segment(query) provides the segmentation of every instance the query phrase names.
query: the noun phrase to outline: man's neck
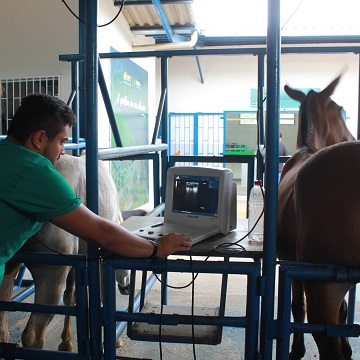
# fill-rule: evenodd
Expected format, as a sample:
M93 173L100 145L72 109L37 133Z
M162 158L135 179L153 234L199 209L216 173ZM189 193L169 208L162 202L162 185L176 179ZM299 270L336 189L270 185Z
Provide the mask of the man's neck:
M21 142L17 139L12 136L7 136L7 140L15 144L26 148L34 152L39 153L37 150L33 145L32 147L31 141L27 140L25 142Z

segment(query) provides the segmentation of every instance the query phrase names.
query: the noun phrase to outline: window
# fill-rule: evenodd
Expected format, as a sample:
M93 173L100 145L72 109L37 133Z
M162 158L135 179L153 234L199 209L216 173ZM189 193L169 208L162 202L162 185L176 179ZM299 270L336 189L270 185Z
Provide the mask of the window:
M47 94L59 97L61 76L45 76L43 77L32 77L8 79L0 79L1 84L0 99L1 104L0 109L1 120L0 127L1 134L6 134L12 118L15 112L19 106L22 98L33 93L40 93Z

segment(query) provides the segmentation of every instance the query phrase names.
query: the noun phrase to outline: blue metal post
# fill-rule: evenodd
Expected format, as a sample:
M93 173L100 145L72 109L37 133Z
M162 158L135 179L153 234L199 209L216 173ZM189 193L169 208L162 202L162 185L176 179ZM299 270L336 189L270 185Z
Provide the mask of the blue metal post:
M105 261L103 267L104 265L104 280L105 284L104 299L105 320L114 319L114 314L116 307L116 299L114 283L115 283L115 272L114 268ZM106 321L106 325L104 328L104 359L116 359L116 349L115 345L116 341L116 321ZM110 286L107 285L110 284Z
M97 112L98 98L97 94L98 78L97 28L98 0L89 0L86 4L86 51L85 55L86 85L85 93L86 97L86 147L86 166L87 188L86 198L88 208L98 214L98 116ZM98 289L100 289L98 252L96 245L88 244L88 256L91 260L88 265L90 282L89 287L89 300L90 342L92 359L100 359L102 355L101 335L102 331L99 319L100 315L100 294Z
M279 275L278 308L278 317L281 321L278 322L280 327L276 350L277 358L280 359L286 359L289 355L290 338L291 332L290 333L291 311L291 278L287 274L287 270L286 266L280 266Z
M199 113L195 113L194 116L194 124L193 128L194 132L194 140L193 151L193 155L195 156L199 155L199 134L198 114ZM197 165L197 163L194 164Z
M263 359L272 359L272 340L269 335L269 326L274 317L275 276L276 254L277 216L278 172L279 146L278 142L279 132L279 110L280 106L279 95L280 61L280 50L281 46L280 31L280 0L268 0L268 23L267 46L267 100L266 151L265 187L266 189L264 221L264 246L263 275L265 278L265 292L262 302L261 325L261 337L260 348Z
M72 61L71 64L71 76L72 90L76 92L73 100L71 106L73 111L76 115L77 119L79 119L79 97L77 93L78 89L77 89L79 81L78 80L78 70L79 66L77 61ZM80 143L79 142L80 134L80 124L78 120L76 125L72 130L72 142L76 144ZM80 148L78 147L78 148L73 150L72 153L75 157L80 155Z
M86 121L85 113L86 109L85 102L85 83L86 79L85 70L85 61L81 60L78 64L79 78L77 97L79 102L79 110L77 115L77 119L80 132L80 136L85 137ZM85 56L86 42L86 30L85 23L79 20L79 54ZM86 4L86 0L79 0L79 19L85 19L86 15L85 12Z
M264 127L264 86L264 60L265 54L258 54L258 95L257 99L258 103L258 144L265 144ZM257 179L263 181L264 163L262 155L258 151L257 157L258 161L257 162Z
M357 140L360 140L360 108L360 55L358 54L359 67L358 84L358 90L359 88L358 97L358 125L357 136Z
M168 90L167 92L168 84L168 57L161 57L161 92L167 91L164 101L163 110L161 120L161 129L162 143L168 143ZM162 169L161 190L162 202L166 201L165 200L165 192L166 176L168 165L168 154L164 151L162 154Z

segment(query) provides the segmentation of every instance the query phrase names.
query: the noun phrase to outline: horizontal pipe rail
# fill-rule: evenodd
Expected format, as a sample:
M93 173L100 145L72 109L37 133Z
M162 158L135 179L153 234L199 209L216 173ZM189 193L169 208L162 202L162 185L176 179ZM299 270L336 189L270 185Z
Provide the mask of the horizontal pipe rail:
M360 269L356 268L351 268L343 266L322 264L289 262L282 262L281 260L280 264L281 268L280 269L286 273L286 275L293 279L304 279L323 280L327 280L339 282L351 282L355 283L360 282Z
M266 54L266 47L230 48L213 48L190 50L178 50L156 51L127 52L101 53L99 55L101 59L130 58L163 57L188 56L215 55L255 55ZM348 45L342 46L320 46L308 46L304 47L294 46L283 47L281 50L281 54L289 54L294 53L315 54L352 53L360 54L360 46L352 46ZM84 55L78 54L64 54L59 56L59 61L81 61L85 59Z
M131 270L138 270L140 266L141 270L152 271L158 274L166 272L208 273L221 274L227 273L237 275L243 275L258 274L259 264L255 262L246 262L242 263L238 262L210 261L200 261L194 260L190 261L182 259L176 259L172 260L166 259L157 259L129 258L114 256L111 258L105 255L104 257L108 265L109 265L116 269L123 268Z
M168 147L167 144L157 144L155 145L142 145L138 146L120 147L110 148L98 149L98 155L99 159L105 160L114 159L114 157L118 157L118 158L122 157L142 154L146 154L150 152L154 152L167 150Z
M115 316L115 320L120 321L125 321L142 322L150 324L160 324L165 325L176 326L182 324L187 324L206 325L217 326L240 327L246 327L247 324L246 317L224 316L212 316L190 315L168 314L164 314L125 312L116 311Z
M79 359L78 353L63 352L59 351L43 350L24 348L19 347L17 344L0 343L0 356L5 356L11 354L11 357L6 357L9 359L25 359L48 360L64 360Z
M39 304L20 303L16 302L6 302L0 301L0 308L5 311L9 311L16 312L14 311L31 312L43 313L52 314L58 314L65 315L76 316L76 307L62 306L51 305Z
M9 262L25 263L25 262L38 264L59 265L77 266L80 262L84 262L86 259L85 255L62 254L58 254L42 252L19 252L14 255Z

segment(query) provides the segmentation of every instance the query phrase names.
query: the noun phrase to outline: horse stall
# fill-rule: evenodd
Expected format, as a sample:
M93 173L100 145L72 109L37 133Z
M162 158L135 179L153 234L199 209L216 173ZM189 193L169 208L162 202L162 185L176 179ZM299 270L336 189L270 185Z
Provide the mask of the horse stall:
M123 258L100 252L96 247L88 245L87 256L75 254L64 257L58 254L18 254L13 260L22 263L57 264L75 268L76 304L61 306L24 304L15 302L1 302L1 310L59 314L76 317L77 337L77 352L63 352L23 348L15 344L0 343L0 356L6 359L70 359L108 359L123 358L116 355L116 341L124 329L128 327L128 336L137 340L159 342L159 336L146 336L148 329L144 328L140 337L134 336L132 327L136 322L159 326L168 325L204 325L216 327L218 332L210 344L220 343L223 327L243 328L246 332L243 359L273 359L273 349L276 344L276 359L289 359L290 335L307 333L320 334L320 345L324 337L359 337L360 330L351 317L345 325L345 304L341 301L340 325L291 321L291 284L293 280L318 280L336 282L347 285L346 290L360 280L358 265L345 263L340 265L317 264L303 256L300 263L296 258L277 261L276 237L278 206L278 173L279 93L280 53L332 53L351 52L360 53L360 46L349 46L285 47L280 50L280 34L279 23L280 1L272 1L269 7L267 44L266 48L216 49L200 50L115 53L97 54L96 39L97 0L87 2L85 9L86 26L81 30L91 34L80 52L85 55L61 55L59 60L71 62L74 92L78 91L77 74L83 61L87 70L81 73L87 84L83 94L87 105L77 99L73 104L74 113L79 113L79 107L85 108L86 128L86 166L87 206L95 212L99 211L99 181L98 160L133 160L146 159L154 162L154 208L161 205L165 191L160 187L169 165L179 160L193 162L205 160L196 157L171 159L167 154L167 114L160 105L158 124L161 117L163 145L152 144L135 148L123 147L111 107L102 73L100 59L120 57L124 58L157 56L161 58L162 72L162 94L166 94L167 58L174 56L192 56L226 54L255 54L258 58L258 98L263 99L264 75L265 71L264 56L267 55L267 118L266 134L261 134L267 145L265 167L266 194L265 209L265 240L262 247L239 257L248 257L247 262L229 260L239 255L230 252L220 255L221 261L194 260L186 254L180 254L185 258L146 260ZM167 306L166 283L167 274L173 272L194 273L214 273L222 275L220 305L217 313L206 314L200 313L180 314L175 311L168 313L151 311L139 312L145 306L145 297L151 289L157 277L162 279L161 291L162 304ZM228 275L242 275L247 277L247 293L245 314L228 316L224 313L226 300ZM99 83L117 147L109 149L98 149L97 140L98 135L97 111L97 89ZM116 309L115 274L118 269L131 269L129 305L126 309ZM195 343L194 336L181 341L176 334L162 340L172 343L186 342ZM350 359L351 355L345 339L341 341L346 355L339 352L334 359ZM278 309L275 317L276 274L279 270ZM135 285L137 270L142 274L140 293L136 294ZM79 155L78 136L74 133L74 155ZM299 203L298 214L308 208L308 204ZM353 296L348 303L352 314L355 302ZM101 299L101 278L104 282L104 299ZM258 155L258 169L264 165L262 158ZM300 189L306 188L306 179L299 183ZM292 355L291 359L299 359L303 356L298 353ZM250 166L249 179L252 175L254 167ZM104 266L104 273L99 272L100 264ZM302 219L304 226L309 225L306 219ZM200 249L197 255L205 255ZM154 137L159 129L154 128ZM298 98L303 102L305 95ZM343 138L334 142L351 139ZM220 163L224 159L214 159Z

